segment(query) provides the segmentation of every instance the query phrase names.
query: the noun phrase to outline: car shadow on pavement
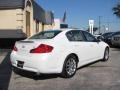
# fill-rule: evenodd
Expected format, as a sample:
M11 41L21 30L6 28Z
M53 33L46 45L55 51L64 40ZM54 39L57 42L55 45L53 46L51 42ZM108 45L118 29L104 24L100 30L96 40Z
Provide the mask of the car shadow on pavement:
M56 78L63 78L68 79L63 76L59 74L44 74L38 75L35 73L27 71L21 70L22 69L13 68L13 71L17 74L23 77L24 77L36 80L44 80ZM86 67L109 67L107 66L90 66L93 65L96 63L98 63L102 61L100 60L96 61L95 61L81 67L76 70L82 69Z
M59 75L55 74L42 74L38 75L35 73L23 70L15 68L13 68L14 73L15 73L23 77L24 77L36 80L42 80L51 79L59 77Z
M0 90L8 90L9 85L11 77L12 71L11 63L10 62L10 57L9 59L10 55L10 52L7 53L7 54L0 64ZM0 54L1 55L3 53L5 53L3 52L1 53Z
M106 67L110 67L110 66L98 64L98 63L102 63L103 62L104 63L108 61L104 61L98 60L93 62L92 62L82 66L83 67L78 68L79 71L79 69L88 68L93 68ZM99 65L96 65L97 64Z
M120 46L116 46L110 45L110 48L120 49Z
M111 49L113 50L111 51L120 51L120 47L115 47Z

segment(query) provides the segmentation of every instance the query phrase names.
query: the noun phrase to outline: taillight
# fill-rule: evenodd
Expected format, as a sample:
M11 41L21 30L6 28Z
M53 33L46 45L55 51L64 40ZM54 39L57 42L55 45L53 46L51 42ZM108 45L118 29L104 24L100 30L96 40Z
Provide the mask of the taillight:
M17 47L15 46L14 45L13 51L18 51Z
M37 47L37 48L30 50L30 53L48 53L52 52L53 48L52 46L44 44L42 44Z

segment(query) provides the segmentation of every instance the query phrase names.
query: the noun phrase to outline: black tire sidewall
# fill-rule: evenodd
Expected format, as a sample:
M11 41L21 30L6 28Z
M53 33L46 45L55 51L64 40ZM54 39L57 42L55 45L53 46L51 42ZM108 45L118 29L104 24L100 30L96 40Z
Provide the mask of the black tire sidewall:
M102 61L108 61L109 57L109 48L106 48L104 52L104 57ZM108 58L106 60L106 50L108 53Z
M69 55L65 60L63 67L62 76L65 78L70 78L74 76L75 75L77 68L77 60L75 56L73 55ZM70 75L67 73L66 68L66 64L69 58L70 59L71 58L75 58L74 59L76 63L76 69L74 73L74 74Z

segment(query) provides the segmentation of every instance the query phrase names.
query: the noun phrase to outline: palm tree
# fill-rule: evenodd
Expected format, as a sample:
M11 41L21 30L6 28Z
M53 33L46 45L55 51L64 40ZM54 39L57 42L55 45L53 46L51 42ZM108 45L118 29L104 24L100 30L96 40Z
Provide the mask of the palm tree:
M114 14L118 17L120 18L120 4L117 4L114 8L113 6L113 10L112 8Z

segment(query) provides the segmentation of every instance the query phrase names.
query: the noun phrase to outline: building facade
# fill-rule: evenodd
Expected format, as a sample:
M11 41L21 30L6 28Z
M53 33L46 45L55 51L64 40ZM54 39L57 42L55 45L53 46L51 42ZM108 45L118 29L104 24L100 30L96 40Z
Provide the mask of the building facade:
M60 19L54 19L54 24L53 29L59 29L68 28L68 24L67 24Z
M0 0L0 38L17 38L28 37L36 33L44 30L51 29L53 28L54 18L54 16L52 12L50 11L46 11L40 6L34 1L36 0ZM12 33L8 33L8 31L10 32L14 32ZM6 34L8 35L5 35Z

